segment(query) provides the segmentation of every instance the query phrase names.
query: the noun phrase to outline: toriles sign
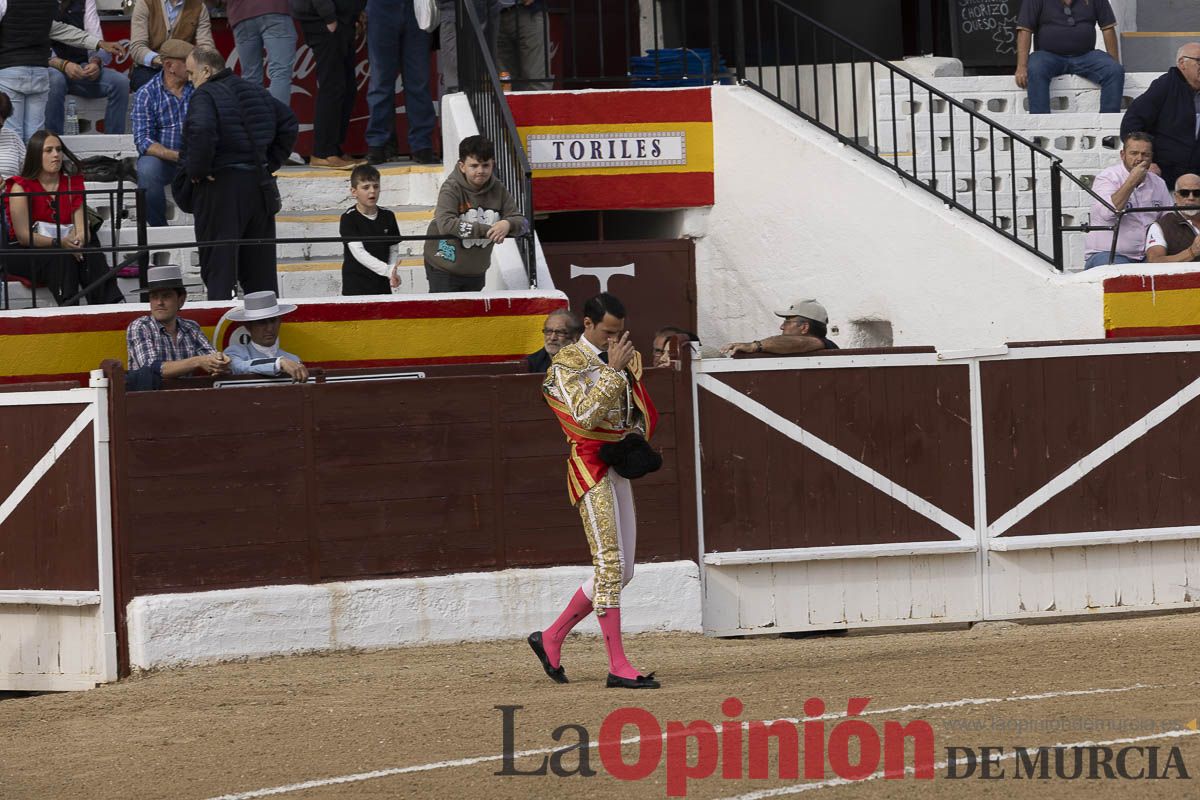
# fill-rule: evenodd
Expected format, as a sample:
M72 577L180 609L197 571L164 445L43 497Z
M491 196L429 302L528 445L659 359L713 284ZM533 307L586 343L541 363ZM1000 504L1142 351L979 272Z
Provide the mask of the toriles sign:
M597 90L573 92L509 94L508 99L534 173L534 188L538 211L553 211L691 207L713 205L714 197L711 91L708 87L681 89Z

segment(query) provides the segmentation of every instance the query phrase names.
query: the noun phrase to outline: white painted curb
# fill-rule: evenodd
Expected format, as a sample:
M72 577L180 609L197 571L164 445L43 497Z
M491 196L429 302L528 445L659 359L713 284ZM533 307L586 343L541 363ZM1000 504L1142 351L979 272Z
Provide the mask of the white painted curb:
M127 616L131 667L142 670L293 653L393 647L431 643L521 638L549 624L592 571L590 567L557 567L428 577L304 585L291 585L137 597L129 603ZM698 566L689 560L666 563L637 564L635 578L622 594L623 630L632 633L652 631L701 632L701 594ZM594 614L577 629L586 633L599 633Z

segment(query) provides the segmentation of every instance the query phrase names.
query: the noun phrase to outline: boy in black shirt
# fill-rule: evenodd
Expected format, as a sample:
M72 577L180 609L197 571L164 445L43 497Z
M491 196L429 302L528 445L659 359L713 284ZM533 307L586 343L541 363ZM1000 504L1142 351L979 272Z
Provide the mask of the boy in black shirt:
M400 285L398 273L399 230L393 211L378 206L381 178L379 171L371 165L360 165L351 172L351 193L357 202L341 216L339 234L344 239L343 282L343 295L390 294L392 289ZM372 241L363 241L366 237L385 236L395 238Z

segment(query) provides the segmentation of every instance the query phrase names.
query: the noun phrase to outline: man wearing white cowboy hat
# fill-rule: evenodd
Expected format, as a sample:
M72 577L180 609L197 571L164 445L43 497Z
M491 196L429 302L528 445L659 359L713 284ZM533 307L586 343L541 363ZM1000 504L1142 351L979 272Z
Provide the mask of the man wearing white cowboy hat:
M749 342L736 342L728 344L721 349L722 354L729 356L739 353L769 353L779 355L796 355L826 349L838 349L837 345L827 338L828 314L823 305L813 298L794 301L787 309L775 311L776 316L783 318L780 328L781 334Z
M197 323L177 316L187 297L181 267L170 265L150 268L147 273L147 287L135 291L148 293L150 314L136 319L127 326L128 368L135 388L159 388L162 378L185 377L199 368L212 375L229 372L229 360L216 350L206 338Z
M270 290L245 294L243 306L228 313L228 319L237 322L243 322L250 336L249 343L235 343L226 348L225 354L231 359L233 374L255 374L273 377L287 375L296 383L302 383L308 380L308 371L298 357L281 349L278 340L281 318L297 308L294 304L279 304L275 293Z

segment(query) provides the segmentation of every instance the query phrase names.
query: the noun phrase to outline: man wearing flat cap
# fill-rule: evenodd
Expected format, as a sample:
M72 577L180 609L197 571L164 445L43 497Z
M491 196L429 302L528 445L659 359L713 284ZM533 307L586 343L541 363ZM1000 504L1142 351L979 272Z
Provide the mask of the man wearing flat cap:
M735 342L727 345L720 350L725 356L740 353L769 353L779 355L796 355L827 349L838 349L837 345L827 338L828 315L824 307L813 298L794 301L788 308L773 312L783 319L779 335L748 342Z
M177 39L169 39L160 46L158 54L163 68L135 94L131 115L134 144L138 152L137 171L138 187L145 190L146 222L150 227L167 226L165 190L175 176L179 163L183 124L186 118L193 88L187 77L186 60L194 45Z
M302 383L308 380L308 370L298 357L280 348L279 333L283 316L297 310L294 304L280 304L275 293L270 291L261 291L245 295L243 305L228 314L228 320L244 323L250 338L249 342L237 342L226 348L225 353L230 359L233 375L254 374L270 377L288 376L296 383Z
M129 375L127 385L133 390L161 388L161 379L188 376L199 368L211 376L230 372L229 359L211 345L196 322L178 317L178 313L187 297L180 266L161 266L148 269L146 291L149 295L150 313L131 322L127 328L127 342Z

